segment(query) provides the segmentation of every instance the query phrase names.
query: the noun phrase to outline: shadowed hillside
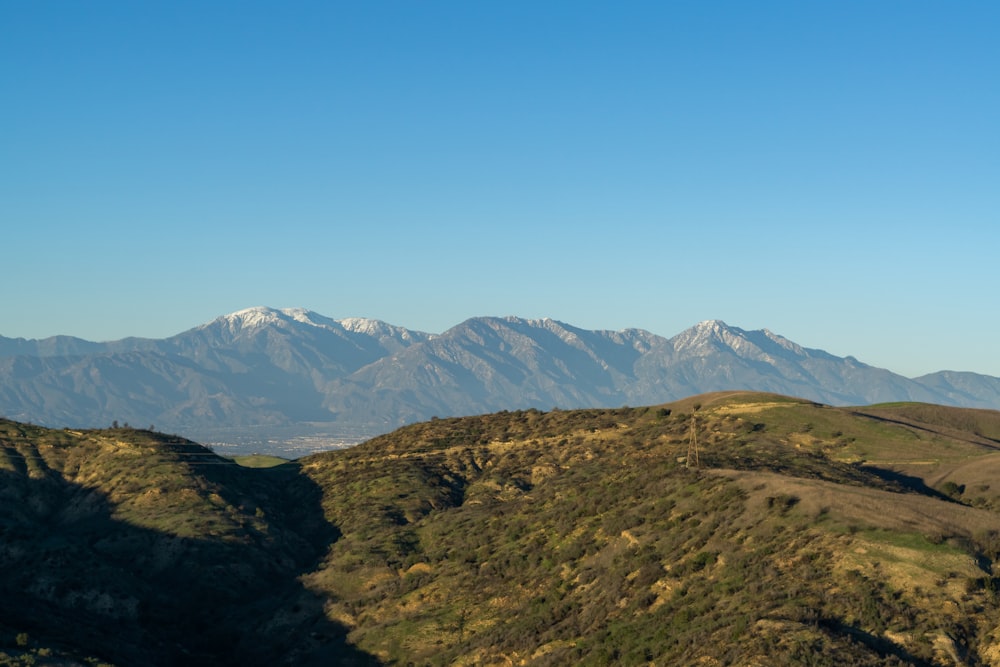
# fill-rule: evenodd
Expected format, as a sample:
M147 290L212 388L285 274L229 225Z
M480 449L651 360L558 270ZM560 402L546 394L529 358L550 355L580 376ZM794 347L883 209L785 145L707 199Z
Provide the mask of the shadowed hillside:
M294 576L309 566L339 533L318 514L319 492L291 465L259 471L242 468L182 439L126 429L71 433L0 421L0 640L17 650L32 646L46 654L125 665L226 664L326 664L334 656L346 664L368 664L372 661L343 644L345 629L323 617L323 599L303 589Z
M1000 602L994 562L1000 553L999 413L916 404L837 408L776 395L729 392L644 408L508 412L418 423L357 446L271 467L239 468L186 441L125 429L71 433L5 423L3 439L3 625L8 655L42 650L115 662L285 664L576 665L622 664L1000 665Z

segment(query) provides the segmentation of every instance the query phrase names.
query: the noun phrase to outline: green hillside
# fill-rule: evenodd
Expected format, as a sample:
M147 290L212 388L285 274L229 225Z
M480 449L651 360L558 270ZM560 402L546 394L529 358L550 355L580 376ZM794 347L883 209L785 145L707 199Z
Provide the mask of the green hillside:
M1000 545L1000 413L917 404L838 408L767 394L727 393L700 396L664 406L548 412L522 411L418 423L355 447L292 461L229 461L183 439L126 429L72 433L0 421L0 642L9 662L54 656L110 664L753 665L1000 665L1000 601L993 567Z

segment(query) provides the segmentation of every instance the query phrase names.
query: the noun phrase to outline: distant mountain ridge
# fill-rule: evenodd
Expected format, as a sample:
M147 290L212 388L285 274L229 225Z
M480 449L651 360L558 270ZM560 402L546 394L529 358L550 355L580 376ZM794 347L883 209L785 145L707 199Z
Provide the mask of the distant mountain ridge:
M704 321L669 339L640 329L594 332L550 319L476 316L440 334L419 332L372 319L354 318L335 320L301 308L278 309L259 307L235 312L166 339L131 338L100 344L62 335L42 340L0 338L0 415L50 426L98 426L117 420L195 435L219 426L264 429L290 424L331 423L373 435L428 418L530 408L577 408L656 404L710 391L739 390L769 391L835 405L856 405L895 401L915 401L1000 410L1000 377L944 371L912 379L858 361L803 347L768 330L746 331L717 320Z

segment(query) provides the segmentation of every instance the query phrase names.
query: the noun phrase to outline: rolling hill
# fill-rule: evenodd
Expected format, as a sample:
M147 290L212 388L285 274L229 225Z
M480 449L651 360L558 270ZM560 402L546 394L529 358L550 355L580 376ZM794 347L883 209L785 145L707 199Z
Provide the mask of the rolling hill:
M892 401L916 401L980 408L1000 408L1000 379L972 373L943 372L915 379L799 345L769 331L747 331L716 321L703 322L669 339L642 330L590 331L548 319L477 317L436 336L366 319L335 320L301 309L250 308L163 340L126 339L109 343L91 343L64 336L38 341L0 339L0 413L8 418L55 427L80 427L121 422L184 434L204 442L247 442L250 450L264 450L300 436L323 434L325 441L351 443L432 417L471 415L507 409L562 409L656 404L707 391L738 390L769 391L836 405L852 405Z
M185 439L135 429L55 430L8 421L0 421L0 646L9 663L45 657L66 664L349 664L531 665L626 664L1000 665L1000 600L994 563L1000 554L1000 412L915 403L838 407L773 394L722 392L641 408L512 411L415 423L346 450L323 453L269 467L243 467Z

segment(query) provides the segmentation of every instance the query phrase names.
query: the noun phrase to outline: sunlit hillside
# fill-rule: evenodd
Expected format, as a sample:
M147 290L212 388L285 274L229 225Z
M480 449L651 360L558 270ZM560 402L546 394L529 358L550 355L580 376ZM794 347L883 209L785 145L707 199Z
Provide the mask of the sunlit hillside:
M351 448L288 462L258 459L237 464L181 439L130 429L69 432L4 422L0 431L0 505L2 589L0 636L9 663L45 657L114 664L751 665L1000 665L1000 611L994 567L1000 540L1000 413L917 404L838 408L770 394L720 393L653 407L542 412L531 410L418 423Z

